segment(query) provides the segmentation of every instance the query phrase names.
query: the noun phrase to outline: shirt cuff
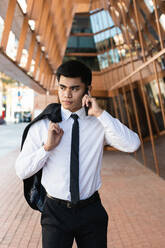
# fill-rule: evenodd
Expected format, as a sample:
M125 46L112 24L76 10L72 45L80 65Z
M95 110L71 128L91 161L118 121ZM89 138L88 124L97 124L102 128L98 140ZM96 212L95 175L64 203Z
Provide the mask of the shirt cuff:
M46 151L44 148L44 144L43 144L40 150L40 151L43 156L44 157L49 155L51 151Z

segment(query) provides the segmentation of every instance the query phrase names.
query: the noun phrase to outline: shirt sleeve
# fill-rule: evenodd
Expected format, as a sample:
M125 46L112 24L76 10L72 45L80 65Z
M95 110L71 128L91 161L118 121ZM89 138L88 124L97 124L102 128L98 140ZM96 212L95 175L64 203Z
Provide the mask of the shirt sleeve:
M133 152L137 150L139 148L140 144L140 140L137 134L131 130L117 119L113 117L107 112L106 113L105 109L99 117L97 117L101 123L104 129L105 135L105 144L112 146L121 151L128 152Z
M21 179L25 179L29 177L30 177L37 172L45 165L50 153L44 150L40 133L38 126L39 126L39 123L34 123L30 128L22 149L16 161L15 166L17 176Z

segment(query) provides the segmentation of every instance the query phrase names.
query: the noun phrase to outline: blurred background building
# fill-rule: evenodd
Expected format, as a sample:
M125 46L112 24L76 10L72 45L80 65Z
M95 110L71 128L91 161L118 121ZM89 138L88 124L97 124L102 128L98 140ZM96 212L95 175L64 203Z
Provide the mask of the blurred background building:
M92 95L97 98L100 105L113 115L139 134L142 143L141 150L134 156L146 165L153 164L153 170L158 174L165 177L165 165L159 153L160 147L165 146L165 30L165 0L159 0L45 0L0 0L0 7L0 117L9 121L14 122L25 121L24 115L28 118L30 113L35 117L49 102L58 102L55 73L57 68L64 60L77 59L85 63L92 69L93 77L93 83ZM151 155L148 159L147 150L151 150ZM111 150L108 146L106 149Z

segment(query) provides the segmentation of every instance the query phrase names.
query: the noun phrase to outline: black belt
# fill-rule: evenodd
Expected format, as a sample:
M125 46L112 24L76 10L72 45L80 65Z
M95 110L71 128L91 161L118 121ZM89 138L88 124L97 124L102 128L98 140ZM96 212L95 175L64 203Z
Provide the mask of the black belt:
M91 203L95 202L100 200L99 194L97 190L92 196L84 200L81 200L79 201L75 204L69 201L56 198L51 196L47 193L47 197L53 200L59 204L60 205L64 205L68 208L80 207L84 207L90 204Z

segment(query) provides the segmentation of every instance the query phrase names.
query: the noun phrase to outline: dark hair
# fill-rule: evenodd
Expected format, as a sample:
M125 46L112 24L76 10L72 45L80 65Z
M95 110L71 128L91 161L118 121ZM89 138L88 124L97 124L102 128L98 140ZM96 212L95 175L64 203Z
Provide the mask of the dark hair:
M60 76L62 75L66 77L72 77L70 78L80 77L82 82L86 85L86 86L91 85L92 78L92 74L91 71L86 65L79 61L75 60L71 60L62 64L58 67L56 72L57 80L60 81Z

